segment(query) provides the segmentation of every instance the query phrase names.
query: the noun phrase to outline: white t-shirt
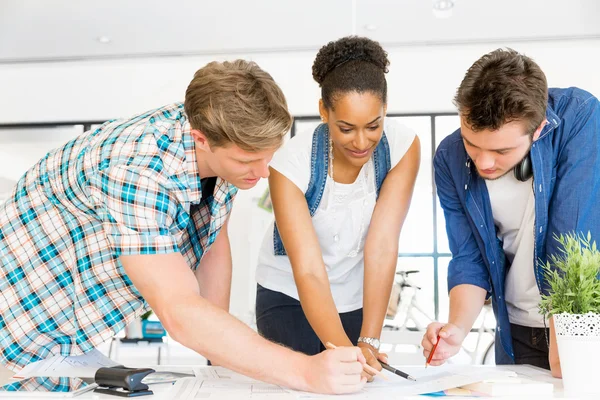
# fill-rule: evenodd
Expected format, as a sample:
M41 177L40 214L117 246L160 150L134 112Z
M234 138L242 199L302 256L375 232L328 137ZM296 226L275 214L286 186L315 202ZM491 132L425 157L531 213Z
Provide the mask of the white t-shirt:
M531 178L524 182L517 180L512 172L496 180L486 180L495 224L498 229L498 237L503 240L503 248L508 260L512 264L506 277L505 288L505 297L510 323L531 327L544 327L544 318L539 312L539 303L541 298L536 281L533 263L534 255L534 241L535 201Z
M328 275L333 298L339 313L354 311L363 306L363 279L364 263L363 250L370 221L376 202L376 192L374 167L372 157L361 170L355 182L350 184L332 183L332 179L328 176L321 201L312 219ZM290 140L274 156L270 166L285 176L305 194L311 175L311 158L313 131L300 133ZM288 256L274 256L273 237L274 223L267 230L259 255L256 276L257 282L265 288L283 293L298 300L299 298ZM390 148L391 168L397 165L412 144L415 134L412 130L390 119L384 121L384 129ZM358 250L357 257L347 257L352 250ZM362 225L362 238L358 237ZM335 189L332 196L331 191L334 185Z

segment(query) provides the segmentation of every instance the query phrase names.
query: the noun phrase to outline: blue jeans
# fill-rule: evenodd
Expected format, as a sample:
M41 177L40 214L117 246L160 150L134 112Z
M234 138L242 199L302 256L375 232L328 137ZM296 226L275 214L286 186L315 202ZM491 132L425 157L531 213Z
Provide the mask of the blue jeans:
M282 293L270 290L257 284L256 309L256 319L258 331L260 335L273 342L281 344L296 351L311 355L317 354L324 350L324 346L310 325L302 309L299 301ZM339 314L345 332L354 345L356 345L362 325L362 309Z

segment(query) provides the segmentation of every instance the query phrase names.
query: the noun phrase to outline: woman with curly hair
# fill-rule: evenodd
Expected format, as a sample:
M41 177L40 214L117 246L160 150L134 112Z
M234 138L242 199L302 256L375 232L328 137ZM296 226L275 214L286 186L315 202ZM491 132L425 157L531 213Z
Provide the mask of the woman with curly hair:
M387 54L377 42L362 37L346 37L321 47L313 64L313 77L322 89L319 107L322 123L312 132L296 135L276 154L271 163L269 183L276 221L267 231L260 253L257 269L257 283L256 314L259 333L269 339L307 354L318 354L327 342L340 346L360 346L370 366L381 369L378 359L385 361L385 355L379 353L379 340L396 268L400 230L408 211L420 160L419 140L414 132L392 120L385 119L387 104L387 85L385 75L389 64Z

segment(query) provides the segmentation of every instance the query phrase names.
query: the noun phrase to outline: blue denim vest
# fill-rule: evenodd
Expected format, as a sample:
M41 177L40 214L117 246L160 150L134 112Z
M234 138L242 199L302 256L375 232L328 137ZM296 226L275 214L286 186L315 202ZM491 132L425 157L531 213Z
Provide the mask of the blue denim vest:
M313 136L311 158L311 175L308 187L305 196L311 217L314 215L321 201L327 179L329 168L329 155L330 147L329 130L327 124L320 124L314 131ZM391 161L389 145L384 131L381 139L373 153L373 157L377 195L378 196L381 186L391 167ZM278 230L276 222L275 222L273 235L274 255L287 255Z

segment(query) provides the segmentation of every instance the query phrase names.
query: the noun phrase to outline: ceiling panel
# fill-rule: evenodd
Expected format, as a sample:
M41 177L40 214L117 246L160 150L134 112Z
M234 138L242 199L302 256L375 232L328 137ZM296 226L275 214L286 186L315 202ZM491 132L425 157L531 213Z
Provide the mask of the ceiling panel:
M600 5L598 0L455 0L450 16L443 18L437 17L432 8L432 1L428 0L403 1L385 0L358 0L356 14L357 32L378 40L387 45L433 44L487 42L527 40L538 40L600 37Z
M100 2L64 0L45 1L41 0L1 0L0 5L0 61L88 57L197 54L313 48L322 45L324 41L351 34L352 20L352 9L346 0L326 0L326 8L334 13L320 12L322 2L317 0L290 1L270 0L242 1L196 1L174 0L165 1L147 0L104 0ZM111 42L104 44L97 40L101 37L107 37Z
M104 0L100 2L65 0L0 0L0 63L91 58L188 55L269 51L315 50L328 41L353 33L374 38L386 45L401 45L578 38L600 37L600 8L597 0L454 0L455 5L450 18L438 18L433 14L432 0L237 0L205 1L181 0L160 1L154 0ZM107 44L97 40L101 37L109 38Z

